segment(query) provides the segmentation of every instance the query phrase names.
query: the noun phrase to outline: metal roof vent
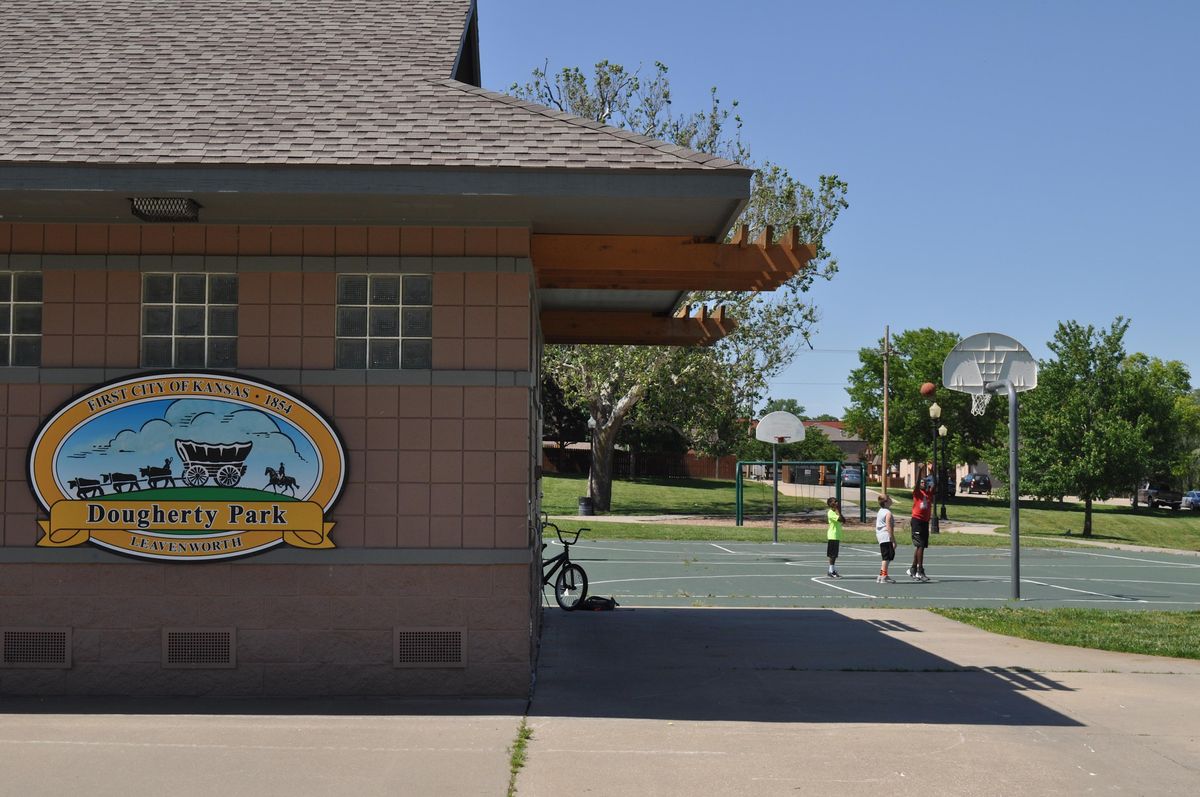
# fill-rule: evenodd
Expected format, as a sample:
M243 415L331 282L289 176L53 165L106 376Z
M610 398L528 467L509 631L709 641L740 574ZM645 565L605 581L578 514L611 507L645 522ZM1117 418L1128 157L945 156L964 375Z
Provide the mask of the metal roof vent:
M132 214L143 221L152 222L168 222L172 223L187 222L197 222L201 205L191 198L181 197L132 197L130 201Z

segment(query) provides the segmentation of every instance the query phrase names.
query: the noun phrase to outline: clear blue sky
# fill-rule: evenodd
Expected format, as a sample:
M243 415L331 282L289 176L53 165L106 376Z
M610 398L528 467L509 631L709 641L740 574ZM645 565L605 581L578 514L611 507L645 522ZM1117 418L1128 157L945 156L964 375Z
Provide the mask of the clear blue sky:
M502 91L549 58L552 66L591 65L605 58L631 66L662 61L669 66L677 113L701 108L714 84L724 100L739 99L753 156L778 161L805 183L832 172L848 180L850 205L828 243L840 261L840 274L813 290L823 316L813 343L772 386L772 397L794 397L812 413L840 414L847 401L844 386L860 347L876 345L887 323L894 332L928 325L966 335L987 330L1010 334L1042 359L1059 320L1104 326L1121 314L1132 320L1126 348L1184 362L1200 384L1200 360L1195 307L1200 306L1196 243L1200 230L1200 3L1187 1L1007 0L1003 2L750 0L743 3L609 0L603 4L546 0L479 0L483 83Z

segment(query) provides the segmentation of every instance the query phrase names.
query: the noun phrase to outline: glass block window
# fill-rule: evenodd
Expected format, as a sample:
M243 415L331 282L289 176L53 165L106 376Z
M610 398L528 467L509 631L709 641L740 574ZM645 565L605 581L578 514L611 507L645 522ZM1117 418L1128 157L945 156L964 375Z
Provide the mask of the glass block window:
M0 272L0 366L39 366L41 359L42 304L42 274L35 272Z
M350 369L430 369L432 361L432 278L428 275L363 275L347 274L338 276L337 291L336 367Z
M143 276L141 351L142 366L151 367L207 367L230 368L237 366L238 277L234 274L164 274L148 273Z

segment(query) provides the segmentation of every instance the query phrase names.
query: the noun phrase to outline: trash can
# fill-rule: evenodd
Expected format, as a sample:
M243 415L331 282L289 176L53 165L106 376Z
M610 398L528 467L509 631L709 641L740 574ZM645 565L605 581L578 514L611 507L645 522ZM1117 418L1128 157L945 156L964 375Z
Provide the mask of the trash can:
M593 504L591 497L585 496L581 496L578 500L578 514L581 516L590 516L594 515Z

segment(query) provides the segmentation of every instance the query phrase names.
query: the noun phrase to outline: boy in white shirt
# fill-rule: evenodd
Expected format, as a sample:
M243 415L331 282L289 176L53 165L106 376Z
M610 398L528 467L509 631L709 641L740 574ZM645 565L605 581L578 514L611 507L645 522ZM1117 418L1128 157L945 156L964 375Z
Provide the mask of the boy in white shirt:
M895 558L896 546L894 531L894 517L890 507L892 503L890 497L881 494L878 499L880 507L877 514L875 529L880 548L882 564L880 573L877 579L877 583L897 583L888 574L889 563Z

